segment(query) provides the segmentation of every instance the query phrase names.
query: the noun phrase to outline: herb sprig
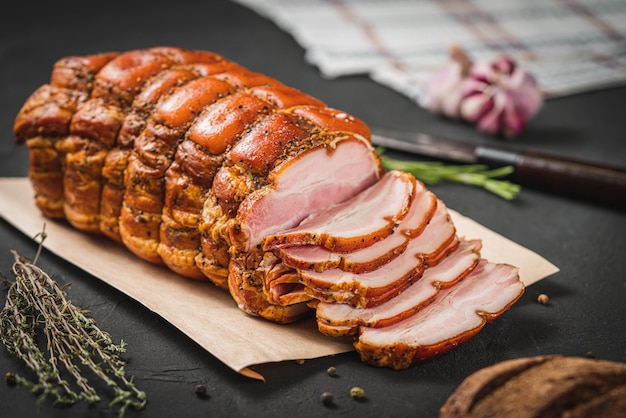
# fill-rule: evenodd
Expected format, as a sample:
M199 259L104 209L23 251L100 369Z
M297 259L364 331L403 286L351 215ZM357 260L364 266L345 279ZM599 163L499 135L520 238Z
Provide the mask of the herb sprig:
M498 196L507 200L514 200L521 190L520 185L501 179L515 172L513 166L508 166L492 169L485 165L479 164L455 165L445 164L439 161L420 161L398 160L382 155L383 149L377 150L381 155L383 166L388 170L399 170L412 174L417 178L427 184L433 185L443 181L450 181L473 186L480 187Z
M0 314L0 338L8 351L24 361L27 367L33 371L36 377L34 381L12 373L7 373L5 377L8 384L23 387L38 395L36 402L40 404L50 397L56 405L72 405L82 400L92 404L102 399L86 376L98 378L113 394L109 406L118 408L118 416L122 417L128 408L142 409L146 403L146 394L135 387L132 378L126 378L125 363L118 355L125 351L125 343L114 344L109 334L98 327L93 319L86 315L87 311L73 305L66 297L66 290L69 286L60 287L46 272L36 265L45 236L45 229L38 236L41 240L36 256L30 261L12 250L14 257L13 271L16 281L5 280L10 284L5 305ZM39 346L45 341L45 351Z

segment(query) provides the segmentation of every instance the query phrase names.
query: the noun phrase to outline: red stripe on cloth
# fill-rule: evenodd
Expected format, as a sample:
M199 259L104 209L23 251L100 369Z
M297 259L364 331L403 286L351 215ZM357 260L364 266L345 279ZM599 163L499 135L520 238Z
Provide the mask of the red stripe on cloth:
M586 20L605 34L609 40L621 43L626 40L620 32L609 23L593 13L589 8L584 5L579 3L575 0L559 0L563 5L567 7L572 11Z
M519 53L525 58L530 60L535 58L535 54L525 45L505 28L490 14L474 3L470 0L437 0L436 2L441 9L448 15L460 23L478 39L490 49L502 53L505 51L505 45L511 47ZM488 35L489 29L498 36L494 38Z
M579 3L575 0L557 0L572 11L586 20L605 34L607 38L618 43L623 44L626 40L620 32L607 22L594 14L588 7ZM614 58L605 54L596 54L591 57L592 61L607 68L618 70L625 72L623 65L620 63L616 62Z
M339 11L341 15L357 27L361 29L367 40L378 53L382 56L394 67L401 70L403 67L399 58L392 52L385 45L378 36L374 27L370 23L363 19L348 6L340 0L328 0L329 4L330 4Z

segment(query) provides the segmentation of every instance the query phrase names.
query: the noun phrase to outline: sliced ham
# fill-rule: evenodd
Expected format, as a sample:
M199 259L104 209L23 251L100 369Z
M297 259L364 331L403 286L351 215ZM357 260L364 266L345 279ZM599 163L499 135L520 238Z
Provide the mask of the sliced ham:
M479 261L481 244L478 240L463 240L455 250L434 267L427 268L421 278L415 283L397 296L382 304L371 308L356 308L347 304L322 302L316 305L316 317L320 331L330 336L350 335L355 334L360 326L379 328L393 324L412 315L429 304L441 289L449 287L456 283L472 271Z
M366 273L358 274L337 269L331 269L320 272L308 270L300 270L300 274L308 292L322 301L347 303L353 306L368 307L382 303L399 293L421 276L426 266L435 264L448 253L456 248L458 241L456 234L456 229L450 219L445 204L441 201L437 204L437 209L429 224L420 235L409 240L407 247L404 252L380 268Z
M493 321L507 310L520 298L524 291L524 286L519 279L518 268L505 264L495 264L482 259L477 267L463 280L452 287L442 290L432 304L408 318L383 328L371 328L361 327L358 339L354 345L362 360L373 365L399 369L407 368L412 364L422 362L444 354L477 334L487 322Z
M296 227L281 233L276 233L266 236L264 240L264 249L271 250L284 246L299 245L320 245L335 251L351 251L362 247L371 245L391 234L399 221L405 217L415 192L416 182L415 178L409 174L398 171L389 171L375 184L352 198L304 220Z
M279 250L280 257L286 265L296 269L320 272L332 269L337 269L358 274L372 271L382 266L406 250L409 240L408 236L395 232L392 235L370 246L358 249L352 252L341 252L333 251L319 245L307 245L286 247Z
M313 146L279 166L267 176L272 183L249 194L239 206L236 219L231 228L230 239L236 247L248 252L263 242L265 237L295 227L304 219L313 213L346 200L375 184L381 174L381 167L374 154L372 146L363 137L343 135L328 143Z
M245 254L241 253L235 255L231 260L228 271L227 284L229 292L237 305L241 310L251 315L261 317L277 323L290 323L298 320L312 313L311 309L305 300L299 303L291 303L284 305L276 303L272 298L268 297L263 285L255 274L251 274L246 268Z
M299 274L293 269L283 268L278 267L270 273L271 278L268 279L269 285L269 300L279 305L286 306L298 303L307 302L313 298L305 292L305 289L300 280Z
M351 252L339 252L330 250L323 246L319 245L287 246L279 250L280 257L286 265L296 269L320 271L336 268L358 274L371 271L386 264L405 250L411 237L418 235L429 223L437 207L437 200L434 194L425 188L423 183L417 181L415 196L405 217L401 220L393 233L388 237L369 246L360 248Z
M308 286L304 290L314 298L320 301L338 303L344 303L361 308L367 308L376 306L386 302L397 296L420 278L427 266L422 259L419 260L420 265L415 265L413 269L408 272L404 279L397 280L392 284L377 288L369 288L365 294L360 294L352 290L334 290L328 291ZM455 249L459 245L459 240L455 237L440 253L440 258L444 257Z

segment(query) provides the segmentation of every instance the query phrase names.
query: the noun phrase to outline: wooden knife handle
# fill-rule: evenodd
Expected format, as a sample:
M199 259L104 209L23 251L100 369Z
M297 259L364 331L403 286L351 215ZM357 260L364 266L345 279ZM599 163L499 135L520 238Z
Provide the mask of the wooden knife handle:
M523 186L525 185L551 192L595 202L622 209L626 208L626 170L599 163L595 163L552 155L536 151L513 151L483 147L479 147L476 152L479 161L491 164L495 163L512 165L515 167L514 180Z

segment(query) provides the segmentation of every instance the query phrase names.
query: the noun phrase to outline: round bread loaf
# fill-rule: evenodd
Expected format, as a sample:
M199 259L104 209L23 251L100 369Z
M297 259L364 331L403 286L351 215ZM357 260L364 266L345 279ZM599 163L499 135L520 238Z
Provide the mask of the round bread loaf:
M560 417L566 418L611 417L626 417L626 364L622 363L585 358L548 355L505 361L475 372L463 381L440 409L440 418L479 417L537 418Z

